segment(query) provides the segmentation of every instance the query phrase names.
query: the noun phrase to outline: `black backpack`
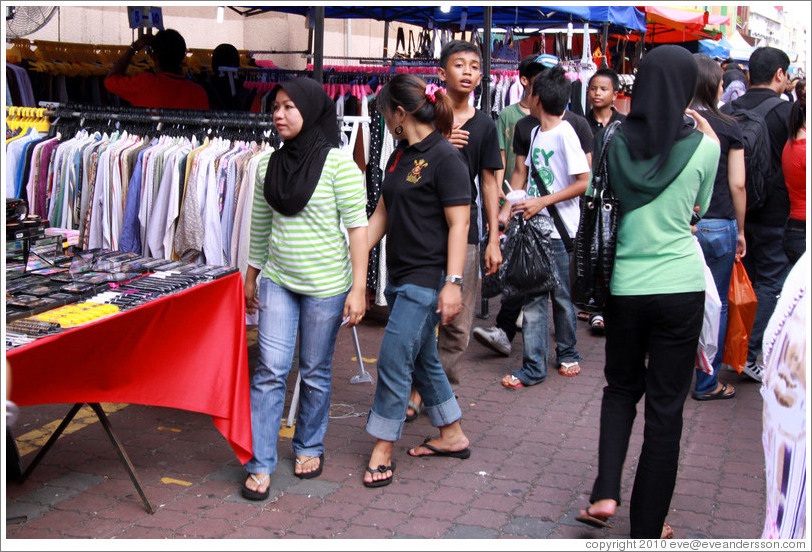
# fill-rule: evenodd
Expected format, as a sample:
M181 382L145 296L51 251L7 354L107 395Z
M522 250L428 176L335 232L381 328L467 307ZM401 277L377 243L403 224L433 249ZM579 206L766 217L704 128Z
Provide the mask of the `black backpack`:
M784 101L779 97L767 99L753 109L746 109L736 106L736 101L723 105L722 112L735 117L742 131L744 147L746 178L745 184L747 198L746 209L747 213L763 206L769 193L768 183L772 169L771 156L770 136L765 120L766 115Z

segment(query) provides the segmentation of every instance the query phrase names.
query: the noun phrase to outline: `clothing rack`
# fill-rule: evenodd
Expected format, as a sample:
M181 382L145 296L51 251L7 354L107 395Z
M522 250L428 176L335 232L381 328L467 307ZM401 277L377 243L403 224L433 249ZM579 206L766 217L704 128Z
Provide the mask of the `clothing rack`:
M272 128L273 124L270 114L256 113L228 112L206 112L205 116L201 117L201 110L186 110L118 107L78 105L70 105L59 107L53 111L53 116L57 119L106 120L146 123L187 124L221 126L254 126L262 128Z

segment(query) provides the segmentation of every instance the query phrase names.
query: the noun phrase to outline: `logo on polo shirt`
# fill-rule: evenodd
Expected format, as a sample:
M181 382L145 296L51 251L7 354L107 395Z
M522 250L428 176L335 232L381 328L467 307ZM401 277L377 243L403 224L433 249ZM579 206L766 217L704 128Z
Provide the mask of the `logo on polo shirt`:
M406 178L407 181L411 183L418 183L421 178L421 173L424 168L428 166L428 163L424 159L414 160L414 166L410 173Z

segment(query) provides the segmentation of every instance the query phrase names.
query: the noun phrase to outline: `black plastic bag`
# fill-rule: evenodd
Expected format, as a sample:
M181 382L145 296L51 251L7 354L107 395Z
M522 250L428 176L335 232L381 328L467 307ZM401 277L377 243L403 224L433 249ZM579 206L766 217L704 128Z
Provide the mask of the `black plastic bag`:
M501 269L490 275L486 275L485 258L485 253L486 247L489 241L489 231L486 231L480 244L480 268L482 276L481 287L481 297L484 299L492 298L502 293L503 289L503 281L501 275ZM504 240L500 244L504 259Z
M552 291L560 284L555 268L550 239L553 227L550 217L537 215L525 221L520 213L511 220L507 230L507 237L503 253L503 263L500 269L500 275L503 282L503 292L505 296L518 295L532 295Z

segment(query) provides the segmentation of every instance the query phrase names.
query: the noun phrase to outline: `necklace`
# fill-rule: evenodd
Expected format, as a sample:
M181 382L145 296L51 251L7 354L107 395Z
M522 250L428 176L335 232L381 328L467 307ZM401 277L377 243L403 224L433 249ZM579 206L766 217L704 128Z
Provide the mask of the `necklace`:
M763 357L766 358L771 354L773 347L786 322L794 312L794 311L798 304L804 296L806 291L806 285L803 285L796 293L783 316L781 318L779 323L769 341L765 340L763 343Z

